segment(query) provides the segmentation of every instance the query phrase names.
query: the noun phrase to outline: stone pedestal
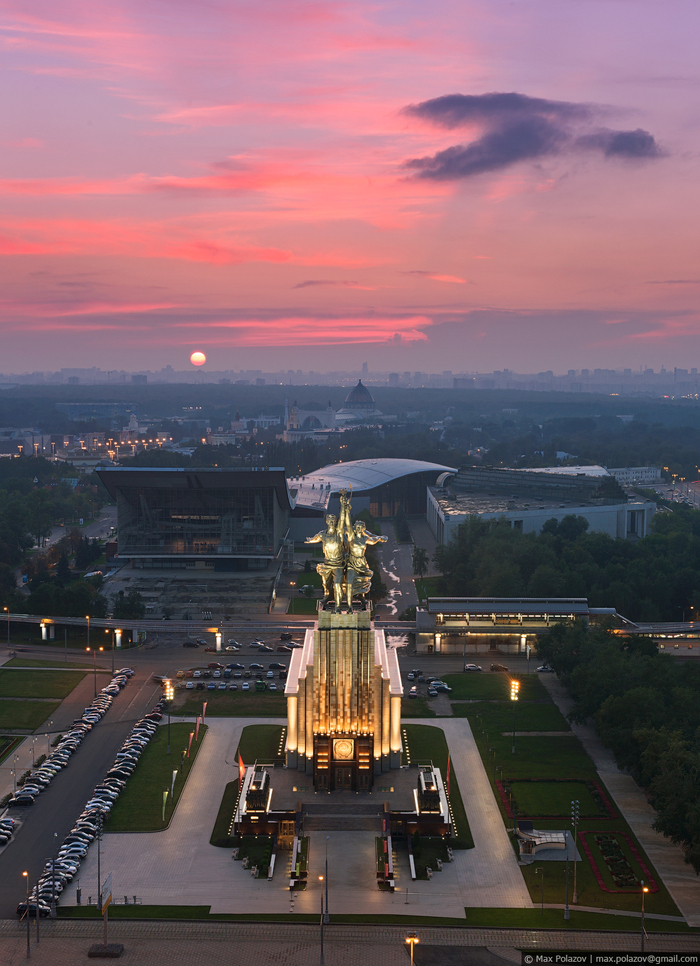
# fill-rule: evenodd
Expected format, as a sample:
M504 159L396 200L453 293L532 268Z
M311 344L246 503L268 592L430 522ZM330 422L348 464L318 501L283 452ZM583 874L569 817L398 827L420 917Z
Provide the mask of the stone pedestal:
M370 791L375 776L400 766L401 741L400 732L401 699L403 692L396 652L387 649L384 633L371 624L369 610L338 614L320 609L316 628L307 632L303 648L294 651L285 689L288 709L287 765L313 776L314 786L318 791Z

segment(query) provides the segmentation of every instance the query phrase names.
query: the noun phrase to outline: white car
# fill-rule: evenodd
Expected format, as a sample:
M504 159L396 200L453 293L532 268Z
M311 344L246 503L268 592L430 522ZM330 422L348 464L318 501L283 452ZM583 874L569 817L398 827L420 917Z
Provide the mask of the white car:
M465 672L480 672L483 670L481 666L474 664L467 664L463 667Z

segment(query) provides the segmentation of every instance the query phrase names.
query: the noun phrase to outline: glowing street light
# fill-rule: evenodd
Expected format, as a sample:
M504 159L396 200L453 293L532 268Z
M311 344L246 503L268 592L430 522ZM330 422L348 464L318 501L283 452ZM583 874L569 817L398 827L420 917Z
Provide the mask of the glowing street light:
M415 932L409 932L405 940L406 944L410 944L410 962L411 966L413 966L414 960L414 948L415 944L419 943L419 938Z
M513 722L512 745L512 754L515 754L515 712L516 706L515 702L517 702L519 698L520 681L514 679L510 681L510 699L513 704Z
M24 871L22 874L26 879L26 912L25 912L27 923L27 937L26 958L31 959L30 944L29 898L29 882L28 871ZM38 904L38 897L37 895L36 908L36 915L38 916L39 911Z
M646 937L644 922L645 910L645 906L644 902L646 893L648 893L649 889L644 883L644 880L641 880L641 932L641 952L643 953L645 949L645 935Z

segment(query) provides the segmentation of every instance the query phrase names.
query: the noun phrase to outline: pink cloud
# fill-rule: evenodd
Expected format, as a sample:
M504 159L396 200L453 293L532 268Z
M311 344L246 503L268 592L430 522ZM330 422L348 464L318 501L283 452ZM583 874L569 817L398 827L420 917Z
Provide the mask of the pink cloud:
M185 338L180 344L190 346L263 346L271 344L282 346L368 344L385 343L389 341L422 342L427 341L427 335L423 330L433 323L428 316L393 317L371 317L366 318L360 317L338 318L294 317L238 320L206 322L177 322L174 329L205 330L208 334L197 334L196 338Z

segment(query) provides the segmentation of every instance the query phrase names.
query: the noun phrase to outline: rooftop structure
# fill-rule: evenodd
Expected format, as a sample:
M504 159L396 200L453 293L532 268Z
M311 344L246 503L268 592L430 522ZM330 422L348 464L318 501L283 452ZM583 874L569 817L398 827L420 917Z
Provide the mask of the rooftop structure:
M288 489L283 468L224 469L220 468L134 468L116 467L97 471L108 492L117 501L119 558L130 560L133 566L228 570L265 569L270 561L278 557L289 529L289 517L293 502Z
M359 460L329 465L301 477L290 478L289 485L296 499L296 506L293 516L294 523L303 516L321 517L327 512L338 513L340 489L352 492L355 511L366 509L375 517L394 516L400 507L408 514L424 513L426 506L426 485L436 483L442 472L457 473L453 467L419 460L386 458L386 459Z

